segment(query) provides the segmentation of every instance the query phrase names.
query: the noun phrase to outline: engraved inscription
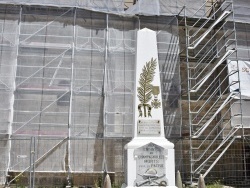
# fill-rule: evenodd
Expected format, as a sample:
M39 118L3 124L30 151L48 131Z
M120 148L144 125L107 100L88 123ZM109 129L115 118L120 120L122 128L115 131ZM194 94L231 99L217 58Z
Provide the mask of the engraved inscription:
M161 134L161 131L160 120L138 120L138 124L137 122L138 128L138 136L157 136Z
M167 186L167 180L165 176L165 162L167 154L167 150L153 143L149 143L149 144L135 150L134 154L136 159L136 167L137 177L135 181L135 186L139 187L142 186Z

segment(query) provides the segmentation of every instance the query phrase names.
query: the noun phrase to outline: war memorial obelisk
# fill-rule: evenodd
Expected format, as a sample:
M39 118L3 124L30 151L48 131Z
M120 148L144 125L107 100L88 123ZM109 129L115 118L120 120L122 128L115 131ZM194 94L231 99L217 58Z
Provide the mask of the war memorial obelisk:
M174 144L170 142L165 138L164 129L163 113L161 91L160 76L159 72L158 55L156 33L153 31L146 28L145 29L139 30L137 34L137 45L136 68L135 96L134 101L134 111L135 115L134 120L134 138L124 147L127 151L127 169L126 171L127 187L131 188L134 187L160 187L175 188L175 169L174 148Z

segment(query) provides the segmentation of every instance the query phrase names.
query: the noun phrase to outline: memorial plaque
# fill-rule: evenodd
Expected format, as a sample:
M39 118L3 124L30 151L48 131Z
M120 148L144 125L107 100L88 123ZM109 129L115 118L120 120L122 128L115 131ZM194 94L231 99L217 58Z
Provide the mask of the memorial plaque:
M138 124L137 122L138 128L138 136L159 136L161 133L161 129L160 120L138 120Z
M136 179L134 183L136 187L145 186L167 186L168 182L165 175L165 162L167 155L167 150L153 143L149 143L149 144L139 148L134 151L134 156L136 159Z

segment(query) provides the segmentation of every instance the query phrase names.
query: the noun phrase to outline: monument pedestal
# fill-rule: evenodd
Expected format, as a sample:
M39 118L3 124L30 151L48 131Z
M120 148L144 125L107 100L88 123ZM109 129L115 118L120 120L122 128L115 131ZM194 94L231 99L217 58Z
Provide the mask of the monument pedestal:
M136 137L124 147L127 151L127 188L142 187L150 187L154 186L158 187L176 188L175 183L175 171L174 148L174 144L170 142L166 139L161 137L157 138L140 137Z

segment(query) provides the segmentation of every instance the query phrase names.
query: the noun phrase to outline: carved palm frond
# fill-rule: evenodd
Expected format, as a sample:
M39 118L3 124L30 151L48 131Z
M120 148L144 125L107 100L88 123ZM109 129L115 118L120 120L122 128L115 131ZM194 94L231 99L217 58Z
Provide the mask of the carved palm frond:
M145 104L149 102L151 100L152 96L152 86L151 82L153 81L156 67L157 65L156 59L150 58L152 59L148 62L146 62L146 66L145 64L142 70L142 72L140 75L139 82L139 86L137 89L139 101L143 104Z

